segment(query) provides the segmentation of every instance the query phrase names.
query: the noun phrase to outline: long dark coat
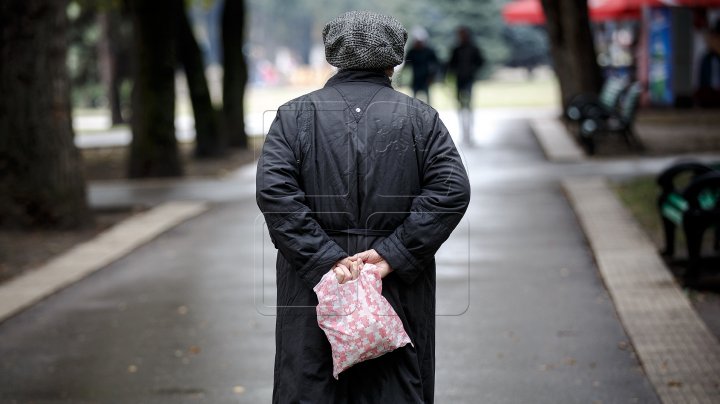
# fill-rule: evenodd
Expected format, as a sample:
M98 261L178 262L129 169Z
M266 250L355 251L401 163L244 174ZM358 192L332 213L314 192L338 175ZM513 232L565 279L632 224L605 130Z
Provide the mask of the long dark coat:
M423 103L393 90L387 77L382 72L342 71L328 81L325 87L287 103L280 108L267 136L258 164L256 197L258 205L264 214L271 238L277 249L277 303L276 346L273 403L432 403L434 398L435 288L435 253L459 222L469 203L469 185L466 171L450 136L435 110ZM333 378L330 346L316 319L317 299L312 289L337 260L373 247L393 267L393 272L383 279L383 294L398 314L413 343L381 357L357 365L340 374L338 382Z

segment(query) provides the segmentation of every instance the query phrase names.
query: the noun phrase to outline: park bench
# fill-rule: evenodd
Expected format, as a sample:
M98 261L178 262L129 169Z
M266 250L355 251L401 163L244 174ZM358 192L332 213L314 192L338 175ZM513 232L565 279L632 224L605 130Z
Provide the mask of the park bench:
M566 115L569 120L575 122L580 122L587 118L594 117L602 118L607 117L614 111L623 92L628 84L626 79L613 76L610 76L604 83L599 95L591 93L578 94L571 99L566 110Z
M715 230L714 250L720 249L720 165L708 165L693 161L684 161L673 165L660 174L657 181L661 189L657 202L660 215L662 220L665 238L665 246L662 254L667 258L673 258L675 250L675 237L676 227L682 228L686 239L688 258L686 279L698 276L704 233L713 226ZM684 177L686 184L681 187L677 185Z
M581 121L579 133L580 141L588 154L593 155L595 152L595 146L596 138L604 135L617 134L621 135L627 144L631 147L637 150L642 150L642 145L635 135L634 130L634 123L640 97L642 90L642 86L640 82L633 82L622 94L618 109L609 111L607 116L600 115L587 117Z

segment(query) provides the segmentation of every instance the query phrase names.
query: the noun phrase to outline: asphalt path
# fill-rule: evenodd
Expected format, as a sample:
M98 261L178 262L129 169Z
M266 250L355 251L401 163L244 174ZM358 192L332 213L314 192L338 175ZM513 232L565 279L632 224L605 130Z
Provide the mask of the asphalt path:
M249 166L224 179L135 183L119 182L93 184L90 197L96 207L138 203L151 204L174 199L200 199L212 202L210 211L180 225L118 261L0 324L0 403L259 403L271 401L274 347L273 254L254 200L253 169ZM560 178L596 174L624 176L658 171L669 159L602 161L569 165L547 163L524 119L504 119L482 124L474 147L462 148L473 186L471 204L465 219L438 254L438 291L436 403L653 403L658 401L636 358L596 268L582 232L559 186Z

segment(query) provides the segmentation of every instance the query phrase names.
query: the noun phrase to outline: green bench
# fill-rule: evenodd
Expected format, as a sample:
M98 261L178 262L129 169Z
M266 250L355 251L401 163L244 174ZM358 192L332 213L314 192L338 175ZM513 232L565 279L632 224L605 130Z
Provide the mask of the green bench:
M635 134L634 125L637 111L643 86L640 82L633 82L622 93L617 109L608 111L606 115L600 114L588 116L581 120L578 134L580 142L590 156L595 154L596 144L596 140L602 136L614 134L621 135L629 147L641 152L644 148L642 144Z
M675 251L675 232L678 227L683 230L687 244L688 264L686 275L686 280L698 276L704 233L711 228L715 229L714 247L716 251L720 248L720 165L709 165L693 161L685 161L673 165L661 173L658 178L658 184L661 188L661 192L657 202L664 229L665 239L665 247L662 253L666 258L673 258ZM678 183L680 178L690 179L681 188Z
M566 116L570 121L579 122L589 118L606 118L613 114L622 95L628 85L627 79L612 76L606 79L601 90L600 94L583 93L575 96L571 99L565 112Z

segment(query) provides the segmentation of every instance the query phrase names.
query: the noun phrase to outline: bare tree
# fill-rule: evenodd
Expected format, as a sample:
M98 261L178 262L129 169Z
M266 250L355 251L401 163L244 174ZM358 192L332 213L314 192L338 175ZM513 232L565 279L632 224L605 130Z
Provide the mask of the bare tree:
M188 17L183 5L183 0L176 0L178 11L179 34L178 41L178 55L186 75L195 120L196 140L195 157L214 157L221 156L225 151L227 145L218 126L217 121L219 117L212 104L205 74L205 67L201 51L193 33Z
M119 52L118 48L119 42L119 20L118 11L107 7L97 12L97 21L100 32L97 46L98 52L98 61L100 76L102 82L105 88L111 113L112 124L117 125L124 122L121 109L120 92L120 84L121 78L119 70Z
M562 100L564 108L573 95L590 92L598 92L602 84L602 77L596 58L593 39L590 27L587 1L567 0L542 0L542 4L546 17L547 29L555 71L559 81Z
M133 136L130 149L129 174L130 178L180 176L183 172L174 128L175 108L175 69L177 65L177 52L176 39L178 35L177 2L173 0L129 0L134 30L133 46L135 66L132 102L132 130Z
M223 84L223 108L224 126L230 145L234 147L248 148L248 138L245 131L244 112L244 94L247 81L247 67L243 51L245 27L245 0L225 0L222 18L223 65L224 69Z
M75 146L71 119L70 86L66 64L67 0L2 0L0 7L0 95L0 226L33 226L76 227L92 222L86 199L86 191L79 153Z

